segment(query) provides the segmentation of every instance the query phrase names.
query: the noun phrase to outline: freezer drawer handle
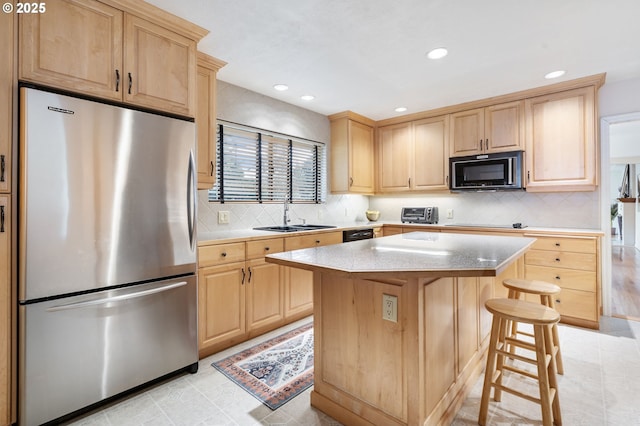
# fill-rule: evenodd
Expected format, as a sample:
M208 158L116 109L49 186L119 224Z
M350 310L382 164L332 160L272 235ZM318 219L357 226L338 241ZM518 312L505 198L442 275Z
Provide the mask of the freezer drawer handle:
M47 309L48 312L52 312L75 309L115 302L146 296L170 290L187 285L187 281L181 281L181 282L170 284L165 286L133 293L87 301L56 306Z

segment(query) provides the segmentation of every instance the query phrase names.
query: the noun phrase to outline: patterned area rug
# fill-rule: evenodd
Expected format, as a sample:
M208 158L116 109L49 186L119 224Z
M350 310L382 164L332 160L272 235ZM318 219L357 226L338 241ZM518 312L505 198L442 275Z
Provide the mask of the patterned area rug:
M313 322L300 327L221 360L211 365L263 403L273 410L284 404L308 388L313 385Z

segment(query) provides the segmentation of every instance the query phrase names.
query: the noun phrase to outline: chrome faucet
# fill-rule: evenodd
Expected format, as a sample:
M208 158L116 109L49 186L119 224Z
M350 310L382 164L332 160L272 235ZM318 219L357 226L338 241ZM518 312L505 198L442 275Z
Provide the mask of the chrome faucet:
M283 226L287 226L290 221L289 215L289 211L288 200L286 196L284 199L284 203L283 222Z

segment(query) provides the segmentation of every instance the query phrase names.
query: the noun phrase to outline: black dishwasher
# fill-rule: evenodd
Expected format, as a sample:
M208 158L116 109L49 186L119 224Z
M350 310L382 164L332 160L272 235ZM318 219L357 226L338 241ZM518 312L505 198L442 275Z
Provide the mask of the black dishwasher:
M368 239L372 239L374 237L374 233L373 228L368 228L364 229L343 230L343 243L348 242Z

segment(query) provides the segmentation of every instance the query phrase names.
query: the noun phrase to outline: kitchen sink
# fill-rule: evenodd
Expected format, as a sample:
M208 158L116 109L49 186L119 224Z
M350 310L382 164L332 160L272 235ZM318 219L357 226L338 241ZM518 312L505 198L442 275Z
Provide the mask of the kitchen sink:
M260 230L276 232L292 232L308 230L316 230L323 229L336 228L336 226L328 225L301 224L297 225L290 225L282 226L284 225L276 226L269 226L252 228L255 230Z

